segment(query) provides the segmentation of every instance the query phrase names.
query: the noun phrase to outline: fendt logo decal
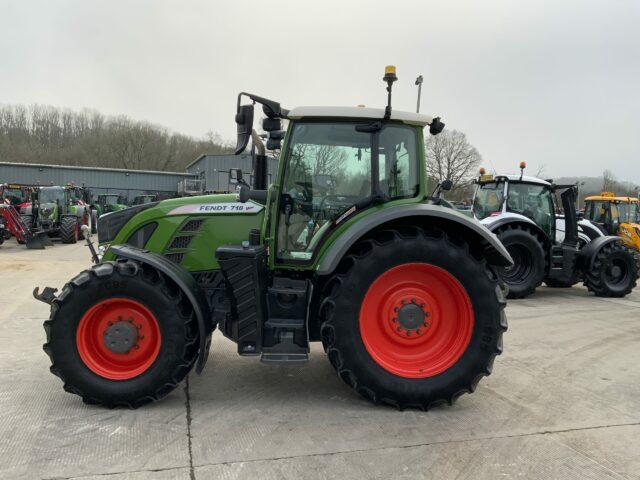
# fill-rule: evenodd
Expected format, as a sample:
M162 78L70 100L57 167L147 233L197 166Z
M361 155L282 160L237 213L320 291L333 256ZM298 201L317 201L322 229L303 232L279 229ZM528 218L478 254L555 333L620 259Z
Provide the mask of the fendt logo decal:
M261 211L265 206L249 202L245 203L236 202L234 203L219 203L197 204L184 205L171 210L168 215L201 214L255 214Z

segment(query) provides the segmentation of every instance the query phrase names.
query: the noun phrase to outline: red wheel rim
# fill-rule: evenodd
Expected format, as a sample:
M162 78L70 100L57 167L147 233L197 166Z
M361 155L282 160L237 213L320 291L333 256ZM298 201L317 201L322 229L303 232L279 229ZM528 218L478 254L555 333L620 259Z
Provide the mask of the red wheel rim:
M360 309L359 322L361 337L368 352L378 365L395 375L407 378L424 378L434 376L446 370L456 363L466 349L471 338L474 322L473 310L469 296L458 280L442 268L424 263L408 263L388 270L375 280L368 290Z
M133 378L143 373L153 364L159 353L161 342L161 336L159 326L156 318L151 311L139 302L125 298L112 298L98 302L84 314L79 323L76 335L76 343L79 354L86 366L96 374L108 379L117 380L124 380ZM108 348L105 342L105 337L109 329L118 322L127 322L134 326L137 332L135 343L127 353L117 353Z

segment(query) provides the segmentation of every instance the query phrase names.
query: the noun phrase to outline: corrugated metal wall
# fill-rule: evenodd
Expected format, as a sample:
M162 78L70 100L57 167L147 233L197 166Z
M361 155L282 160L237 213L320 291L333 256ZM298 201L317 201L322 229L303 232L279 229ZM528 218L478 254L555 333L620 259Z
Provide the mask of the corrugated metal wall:
M6 163L0 162L0 183L20 183L45 185L62 185L73 183L89 187L95 196L101 193L117 193L127 196L130 201L137 195L145 193L160 193L168 196L173 195L177 192L178 182L185 178L194 178L191 174L185 173L144 171L62 166L35 164Z
M232 168L241 168L247 182L251 184L250 178L252 170L252 157L248 154L240 155L203 155L196 160L187 167L187 172L205 179L206 183L206 189L210 191L233 191L235 186L229 184L229 170ZM269 184L277 173L277 159L269 158L268 163Z
M231 168L242 168L246 182L251 183L252 159L248 153L241 155L203 155L187 167L187 173L146 171L34 164L0 162L0 183L16 183L45 185L64 185L72 183L90 188L94 197L102 193L116 193L126 196L130 202L136 195L147 193L160 193L161 195L172 196L178 191L178 183L185 178L205 178L207 191L233 191L236 186L229 184L229 172ZM268 162L269 184L277 173L277 160L271 157Z

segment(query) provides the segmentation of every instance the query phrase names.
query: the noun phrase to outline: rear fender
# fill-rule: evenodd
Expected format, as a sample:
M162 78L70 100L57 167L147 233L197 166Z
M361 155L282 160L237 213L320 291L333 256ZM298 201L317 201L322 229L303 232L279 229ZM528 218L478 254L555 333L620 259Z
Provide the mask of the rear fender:
M126 245L110 246L110 249L117 258L126 258L146 264L158 270L169 277L179 287L190 302L195 311L199 332L199 351L196 366L196 372L201 373L207 361L212 332L214 328L210 309L203 291L191 274L181 267L156 253Z
M509 225L514 225L518 224L526 227L539 234L543 238L546 243L550 242L547 234L533 221L524 215L513 214L498 217L495 221L488 223L483 223L491 232L495 232Z
M320 275L326 275L333 272L343 257L354 244L367 233L387 223L404 220L413 225L430 221L437 222L444 230L451 229L461 233L467 240L479 243L489 264L499 266L513 265L513 261L505 248L495 235L477 221L452 209L436 205L424 204L414 204L390 207L364 217L349 227L329 248L320 261L316 271Z

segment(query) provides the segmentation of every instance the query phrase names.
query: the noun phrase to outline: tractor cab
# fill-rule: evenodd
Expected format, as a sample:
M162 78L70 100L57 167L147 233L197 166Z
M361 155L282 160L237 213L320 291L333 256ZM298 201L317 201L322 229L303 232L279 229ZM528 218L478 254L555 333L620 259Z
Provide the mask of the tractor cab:
M599 226L610 235L619 235L628 246L640 251L640 202L638 198L630 197L619 197L611 192L603 192L599 195L587 197L585 200L585 207L584 218Z
M476 219L486 224L494 223L496 217L511 218L518 216L522 216L532 221L539 226L548 237L555 240L556 232L556 207L554 203L554 189L550 182L535 177L515 175L484 175L479 176L472 206L472 211Z

